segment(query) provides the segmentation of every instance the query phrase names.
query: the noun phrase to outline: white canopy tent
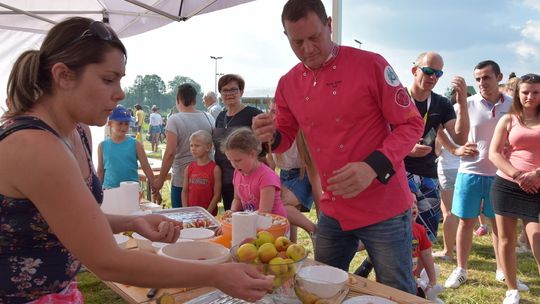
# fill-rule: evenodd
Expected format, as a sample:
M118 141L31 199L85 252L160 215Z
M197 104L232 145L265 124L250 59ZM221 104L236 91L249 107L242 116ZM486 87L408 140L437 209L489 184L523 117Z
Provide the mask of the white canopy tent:
M50 28L63 19L73 16L82 16L108 23L117 33L119 37L124 38L146 32L168 24L174 21L185 21L197 15L212 12L249 2L254 0L56 0L52 1L34 0L0 0L0 63L0 107L5 107L5 99L7 79L14 61L26 49L38 49L45 35ZM92 127L94 154L94 159L98 159L95 156L97 144L103 140L103 128L97 127Z

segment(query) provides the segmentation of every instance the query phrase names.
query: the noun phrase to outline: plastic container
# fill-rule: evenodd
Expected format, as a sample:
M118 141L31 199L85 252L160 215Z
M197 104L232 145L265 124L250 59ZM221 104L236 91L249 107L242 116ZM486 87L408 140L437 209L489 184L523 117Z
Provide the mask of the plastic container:
M268 229L257 229L257 231L265 230L269 232L276 238L280 236L286 235L289 230L289 224L288 220L284 217L273 214L269 214L272 216L274 224ZM222 218L220 222L222 228L223 238L228 240L232 240L232 225L229 221ZM275 223L280 223L276 225Z

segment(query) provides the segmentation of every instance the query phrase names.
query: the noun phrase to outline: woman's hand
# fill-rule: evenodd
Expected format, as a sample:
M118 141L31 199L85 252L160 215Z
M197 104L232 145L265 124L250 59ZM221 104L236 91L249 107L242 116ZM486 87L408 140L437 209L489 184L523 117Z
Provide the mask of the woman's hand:
M152 241L156 241L170 243L176 242L179 237L182 226L182 222L180 222L159 214L147 214L149 215L140 216L134 219L134 230L143 236Z
M540 177L537 176L535 171L531 171L529 172L522 172L524 173L518 175L515 179L518 184L523 190L524 191L529 194L537 194L540 187Z
M272 290L273 284L273 276L266 276L262 274L252 265L237 263L225 263L216 267L214 287L219 289L229 295L238 298L243 299L250 302L254 302L262 298L266 294Z

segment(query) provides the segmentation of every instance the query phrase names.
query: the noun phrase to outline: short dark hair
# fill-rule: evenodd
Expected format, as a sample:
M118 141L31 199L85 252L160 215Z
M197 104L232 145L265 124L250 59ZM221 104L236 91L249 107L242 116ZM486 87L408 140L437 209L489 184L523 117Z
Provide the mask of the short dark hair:
M178 87L176 99L181 102L184 106L188 106L192 105L196 103L196 98L197 92L195 88L190 84L189 83L185 83L178 86Z
M285 5L282 12L281 19L283 26L285 21L289 21L296 22L301 19L307 16L309 12L313 12L320 18L321 22L326 23L328 17L323 4L321 0L289 0Z
M497 76L501 74L501 72L500 68L498 64L492 60L487 60L479 62L475 67L474 70L477 70L482 69L488 66L491 66L493 71Z
M218 84L218 91L221 92L222 87L228 84L233 81L237 81L240 90L243 91L245 86L245 82L243 78L239 75L233 74L226 74L219 79Z

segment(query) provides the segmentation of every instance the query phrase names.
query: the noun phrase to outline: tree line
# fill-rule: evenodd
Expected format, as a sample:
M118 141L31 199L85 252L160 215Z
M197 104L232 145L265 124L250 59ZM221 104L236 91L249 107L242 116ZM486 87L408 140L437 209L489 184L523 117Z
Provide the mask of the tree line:
M163 114L164 113L168 112L172 109L175 110L176 96L178 86L185 83L189 83L193 85L197 92L197 107L202 107L202 101L203 93L199 84L189 77L178 75L166 84L160 76L152 73L151 75L137 76L132 86L123 89L126 96L121 104L127 108L133 108L135 104L140 104L146 112L154 105L158 106Z

